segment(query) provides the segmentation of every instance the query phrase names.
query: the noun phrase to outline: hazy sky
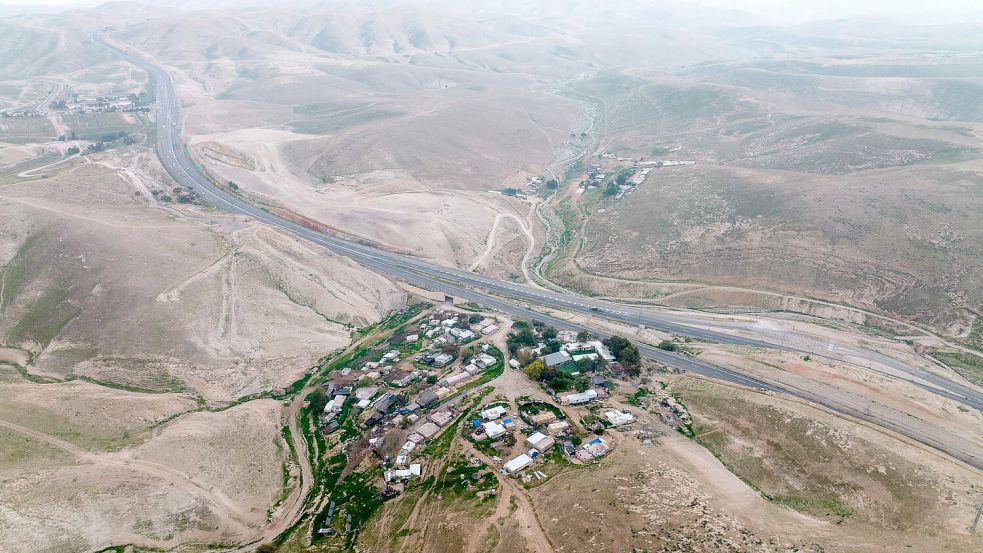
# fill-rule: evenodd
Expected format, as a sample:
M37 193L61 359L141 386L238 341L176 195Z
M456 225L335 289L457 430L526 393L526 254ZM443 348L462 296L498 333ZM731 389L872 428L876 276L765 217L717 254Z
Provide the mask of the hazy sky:
M699 4L743 10L780 22L798 22L809 20L880 14L900 15L923 14L930 19L956 19L960 16L974 14L978 18L983 15L983 0L935 0L929 3L924 0L695 0ZM0 0L0 4L15 5L41 4L51 6L90 6L102 3L106 0ZM195 7L206 7L208 0L203 0ZM493 7L496 0L490 0L488 6ZM691 0L674 0L680 3L685 3ZM271 5L277 4L276 0L270 0ZM636 2L645 0L626 0Z
M900 15L913 14L929 14L933 16L950 17L973 13L979 15L983 9L983 0L937 0L930 2L923 0L698 0L701 4L738 9L781 20L798 22L807 20L882 14Z

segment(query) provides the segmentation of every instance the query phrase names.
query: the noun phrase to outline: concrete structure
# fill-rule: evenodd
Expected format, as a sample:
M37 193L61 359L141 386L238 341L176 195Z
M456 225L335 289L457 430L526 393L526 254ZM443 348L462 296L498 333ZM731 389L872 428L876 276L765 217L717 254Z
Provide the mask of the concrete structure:
M435 424L431 422L427 422L416 429L416 433L420 434L422 436L426 439L430 439L440 431L440 427Z
M528 454L522 454L506 463L503 468L507 474L515 474L533 464L533 460Z
M620 412L620 411L611 410L605 412L604 415L612 425L616 427L632 423L636 420L634 416L629 413Z
M474 361L476 365L484 369L489 367L493 365L497 362L496 358L486 353L481 353L483 354L478 355L476 360Z
M355 390L354 395L358 400L367 400L372 398L379 390L379 386L365 386L367 387L362 387Z
M450 354L446 353L442 353L434 357L434 364L437 366L444 366L450 363L454 360L454 356Z
M422 466L419 464L411 464L408 468L404 469L387 470L384 474L385 482L400 481L405 481L422 475Z
M598 394L596 390L591 389L584 392L564 395L559 397L561 404L566 405L576 405L586 403L597 398Z
M610 450L610 447L600 438L596 438L578 449L575 456L581 461L586 462L600 457L607 454Z
M526 438L525 443L528 447L537 449L541 452L547 451L555 445L555 439L540 432L537 432Z
M490 421L498 419L507 413L507 408L497 405L488 409L479 412L483 420Z
M503 435L507 432L506 428L502 425L493 421L488 422L484 422L482 426L486 435L491 439L495 439Z
M481 333L484 335L489 335L493 334L499 330L499 326L495 324L490 324L481 328Z
M530 421L535 425L539 425L546 424L550 423L556 420L556 415L551 411L546 410L539 413L530 417Z
M435 411L428 416L429 420L438 426L443 427L447 425L453 418L453 414L446 409L440 409L442 410Z
M551 433L556 434L564 431L570 427L569 423L565 421L558 421L548 425L547 430Z

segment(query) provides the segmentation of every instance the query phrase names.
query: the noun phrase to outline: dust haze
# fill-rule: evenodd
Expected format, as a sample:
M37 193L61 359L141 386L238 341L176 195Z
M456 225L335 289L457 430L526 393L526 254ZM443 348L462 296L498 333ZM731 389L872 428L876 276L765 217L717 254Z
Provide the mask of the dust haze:
M0 550L13 552L276 551L534 552L567 551L979 551L983 542L983 231L983 8L970 0L846 2L525 1L46 2L0 2L0 480Z

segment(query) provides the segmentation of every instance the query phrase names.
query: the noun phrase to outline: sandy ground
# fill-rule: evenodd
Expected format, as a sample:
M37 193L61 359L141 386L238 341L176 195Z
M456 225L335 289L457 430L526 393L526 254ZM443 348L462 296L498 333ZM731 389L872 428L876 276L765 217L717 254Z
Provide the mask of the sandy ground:
M61 551L89 551L112 544L133 543L150 547L171 547L191 541L215 542L248 540L266 520L266 510L281 487L279 468L285 448L277 442L280 421L279 404L271 401L252 402L220 413L198 413L178 419L138 446L107 453L95 453L55 436L0 419L0 429L50 447L55 453L46 451L36 454L42 470L6 464L0 468L5 493L0 498L0 545L8 552L34 552L57 544Z

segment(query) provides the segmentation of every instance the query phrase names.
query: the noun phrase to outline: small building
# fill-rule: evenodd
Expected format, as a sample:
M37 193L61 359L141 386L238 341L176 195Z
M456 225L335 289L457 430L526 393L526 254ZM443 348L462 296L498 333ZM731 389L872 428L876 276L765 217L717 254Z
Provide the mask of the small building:
M556 415L552 411L546 410L538 413L530 417L530 421L535 425L541 425L551 423L557 419Z
M416 401L420 407L425 408L438 402L439 398L433 389L427 389L422 392L418 397Z
M522 366L521 365L518 360L513 358L509 360L509 366L513 369L518 369Z
M375 411L371 416L367 418L363 425L367 428L370 428L380 423L384 418L385 414L379 411Z
M541 452L547 451L555 445L555 439L540 432L537 432L526 438L525 443L528 447L534 448Z
M493 334L499 330L499 326L496 324L490 324L481 328L481 333L484 335L489 335Z
M636 420L632 414L613 410L605 411L604 415L613 426L617 427L632 423Z
M499 404L488 409L481 411L480 414L482 418L487 421L497 420L498 419L507 413L507 409Z
M566 405L575 405L587 403L598 397L597 391L593 389L590 389L584 392L569 394L559 397L561 404Z
M567 421L558 421L547 425L547 431L553 434L557 434L566 431L570 426Z
M445 386L455 386L471 378L473 376L467 372L463 371L449 376L442 380L441 383Z
M405 337L405 342L408 343L414 343L418 341L419 339L419 335L417 334L410 334Z
M376 400L373 405L377 410L384 413L390 409L397 401L397 397L392 394L385 394Z
M600 438L596 438L576 451L576 457L581 461L586 462L600 457L607 454L610 450L610 447Z
M379 390L379 386L367 386L356 389L354 393L355 398L359 400L367 400L372 398Z
M361 399L356 405L357 409L363 410L367 408L371 403L369 399Z
M561 350L557 352L545 355L542 359L544 363L547 367L556 367L572 361L571 355L566 351Z
M408 386L414 382L419 379L420 375L419 371L414 371L398 379L393 380L392 385L399 387L404 387Z
M416 433L420 434L426 439L430 439L440 431L440 428L435 424L431 422L427 422L416 429Z
M479 368L486 369L493 365L497 362L496 358L486 353L481 353L483 354L479 354L474 362Z
M493 421L483 423L482 425L486 435L491 439L495 439L503 435L507 432L506 428L502 425L498 423Z
M401 481L405 481L422 475L422 466L419 464L411 464L408 468L402 469L389 470L385 471L384 476L386 482Z
M433 412L428 415L429 420L441 427L445 426L453 419L453 414L449 410L445 409L441 409Z
M343 404L347 397L343 395L337 395L332 398L332 400L325 406L324 411L326 413L336 413L341 411Z
M471 363L464 367L463 366L464 371L473 376L478 374L483 371L481 368L473 363Z
M472 340L478 336L470 330L459 328L451 328L449 332L456 342L463 343Z
M506 473L511 474L515 474L533 464L533 460L528 454L522 454L517 457L507 462L503 467Z
M434 357L434 365L439 366L444 366L450 363L454 360L454 356L448 353L442 353Z

